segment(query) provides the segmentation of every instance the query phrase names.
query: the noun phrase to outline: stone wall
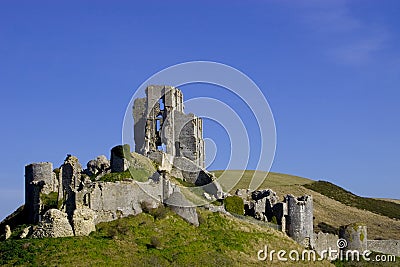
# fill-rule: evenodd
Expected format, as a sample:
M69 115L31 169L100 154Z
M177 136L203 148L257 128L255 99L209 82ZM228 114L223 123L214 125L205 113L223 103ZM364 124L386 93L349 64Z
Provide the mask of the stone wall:
M78 189L81 184L81 177L82 167L77 157L71 155L67 155L67 157L64 162L60 169L59 180L60 178L60 186L58 196L58 200L61 205L62 210L66 212L70 221L72 220L73 213L76 208L76 193Z
M95 224L102 222L113 220L130 215L135 215L142 212L141 203L145 202L149 204L154 208L160 204L162 200L162 196L161 183L140 183L141 188L138 183L134 181L122 181L118 182L95 182L91 191L83 195L80 201L96 212ZM158 199L151 197L157 195L158 195Z
M337 242L339 238L339 236L332 234L320 232L316 233L314 233L314 248L315 250L320 256L324 256L324 258L327 258L328 254L325 254L329 249L333 250L337 250L338 249ZM322 255L323 250L324 251L326 252ZM328 259L331 260L333 259Z
M344 250L354 250L363 251L367 250L367 226L361 223L354 223L344 226L340 227L339 233L339 237L345 239L347 242L347 246Z
M400 240L368 240L367 243L368 247L369 248L367 249L372 251L386 254L393 255L400 257Z

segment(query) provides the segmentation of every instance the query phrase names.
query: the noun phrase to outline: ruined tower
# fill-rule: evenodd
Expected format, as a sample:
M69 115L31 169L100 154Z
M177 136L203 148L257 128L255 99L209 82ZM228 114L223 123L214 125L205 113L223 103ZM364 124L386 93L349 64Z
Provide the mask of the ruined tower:
M42 203L41 202L40 194L48 194L52 192L57 192L58 188L58 185L54 176L52 163L48 162L42 162L40 163L33 163L25 166L25 209L27 213L27 219L29 223L36 223L40 220L41 207Z
M146 88L146 98L139 98L135 100L133 108L135 144L135 152L139 153L154 159L159 157L159 152L161 151L174 157L183 157L188 159L201 168L204 168L204 143L202 131L202 119L197 117L193 114L185 114L184 109L182 92L177 88L171 86L151 85Z
M285 199L287 203L287 211L288 213L286 221L286 228L289 236L300 244L304 245L305 247L312 248L314 247L313 228L313 201L312 196L307 195L300 197L295 197L291 195L286 195Z
M340 227L339 234L340 238L344 238L347 242L347 246L342 248L344 250L357 250L360 252L367 250L367 246L368 242L367 237L367 227L365 224L359 223L354 223L349 225L343 226Z

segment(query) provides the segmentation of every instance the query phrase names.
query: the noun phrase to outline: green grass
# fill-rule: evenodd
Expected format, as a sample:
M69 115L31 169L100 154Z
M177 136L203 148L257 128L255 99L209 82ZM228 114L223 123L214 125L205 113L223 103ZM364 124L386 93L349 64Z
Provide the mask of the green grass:
M227 170L225 171L218 170L214 171L211 171L215 174L224 190L234 193L238 189L245 189L249 188L251 180L258 181L262 184L258 187L263 189L270 188L276 186L301 185L307 184L313 182L313 180L297 176L285 174L270 172L259 171L249 170L244 171L238 170Z
M40 198L43 206L44 206L43 211L48 211L46 210L54 208L57 209L58 207L58 193L56 192L52 192L48 194L40 194Z
M354 194L344 189L329 182L323 181L318 181L313 183L302 185L305 187L342 203L349 206L355 207L359 209L367 210L372 212L378 214L392 218L400 219L400 204L388 201L375 199L371 198L361 197Z
M238 196L229 196L224 199L224 203L226 211L240 215L244 215L244 203L242 198Z
M15 265L32 266L170 266L261 266L257 258L257 251L268 245L269 249L296 249L300 251L300 246L281 233L269 228L264 228L224 215L203 210L199 210L199 214L201 223L199 227L194 227L167 209L164 217L155 219L155 215L145 213L97 225L97 231L86 237L51 238L19 240L8 240L0 243L0 265L9 266ZM314 266L327 266L327 262L320 262ZM277 262L276 265L291 265ZM301 263L303 267L308 263Z
M132 179L132 178L136 181L143 182L147 181L149 177L151 174L148 170L144 169L140 169L130 168L131 169L123 172L113 173L108 173L102 176L97 180L99 181L108 182L112 182L121 181L125 179Z

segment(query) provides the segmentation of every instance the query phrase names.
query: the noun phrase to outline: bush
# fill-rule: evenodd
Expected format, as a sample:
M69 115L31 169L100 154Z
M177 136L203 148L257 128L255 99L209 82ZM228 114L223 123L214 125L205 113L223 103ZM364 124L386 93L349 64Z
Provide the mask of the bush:
M319 181L308 184L306 184L303 186L335 200L349 206L355 207L359 209L363 209L378 214L392 218L400 219L400 204L388 201L370 198L362 197L356 195L340 187L329 182L323 181Z
M225 197L224 202L226 211L237 214L242 215L244 215L244 204L243 199L237 196L236 196Z
M150 209L149 214L153 216L155 220L156 219L164 219L166 217L168 209L167 211L167 209L164 205L160 205L160 206L156 208Z
M40 194L40 198L43 206L44 206L43 210L44 212L50 209L57 209L58 207L58 193L56 192L52 192L48 194Z
M150 242L150 244L146 246L149 248L160 248L161 246L161 242L156 236L152 236Z
M140 203L141 207L143 212L152 215L154 219L162 219L166 217L168 212L168 209L163 205L161 205L156 208L152 208L150 203L144 201Z
M132 178L131 174L128 169L127 171L123 172L111 173L107 173L99 178L98 180L100 181L107 182L112 182L121 181L125 179L130 179Z

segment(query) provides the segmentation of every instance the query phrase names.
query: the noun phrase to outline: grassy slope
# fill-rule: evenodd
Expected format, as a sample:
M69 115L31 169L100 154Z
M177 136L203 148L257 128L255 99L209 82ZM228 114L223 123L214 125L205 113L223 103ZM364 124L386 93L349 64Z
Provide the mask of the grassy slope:
M167 210L166 216L155 219L149 214L140 214L135 216L97 225L97 230L88 237L53 238L21 240L8 240L0 243L0 265L36 265L55 266L59 265L68 266L102 266L106 265L117 266L259 266L267 262L262 263L257 260L257 251L263 248L266 243L270 249L301 250L300 246L283 234L270 228L257 226L228 216L203 210L199 210L201 225L197 228L188 224L178 216ZM286 263L274 262L273 266L294 266L291 262ZM312 265L319 266L331 266L328 262L323 261ZM296 263L296 266L308 266L307 262Z
M400 219L400 204L388 201L376 199L357 196L350 192L331 183L324 181L319 181L304 185L307 188L320 193L331 198L336 200L346 205L356 207L356 208L368 210L375 213L392 218Z
M260 187L264 189L269 188L275 191L281 199L287 194L298 196L306 194L314 196L314 214L315 218L314 223L315 229L318 229L318 224L324 222L335 227L337 227L355 222L363 222L367 224L368 228L368 239L375 239L379 238L388 239L400 239L400 221L365 210L349 206L310 189L306 188L315 181L308 179L290 175L274 173L270 172L267 177ZM232 193L239 188L247 188L254 171L246 171L240 181L230 192ZM237 177L242 172L238 171L225 171L225 177ZM259 172L261 177L265 177L266 172ZM221 174L221 171L214 171L217 177Z

